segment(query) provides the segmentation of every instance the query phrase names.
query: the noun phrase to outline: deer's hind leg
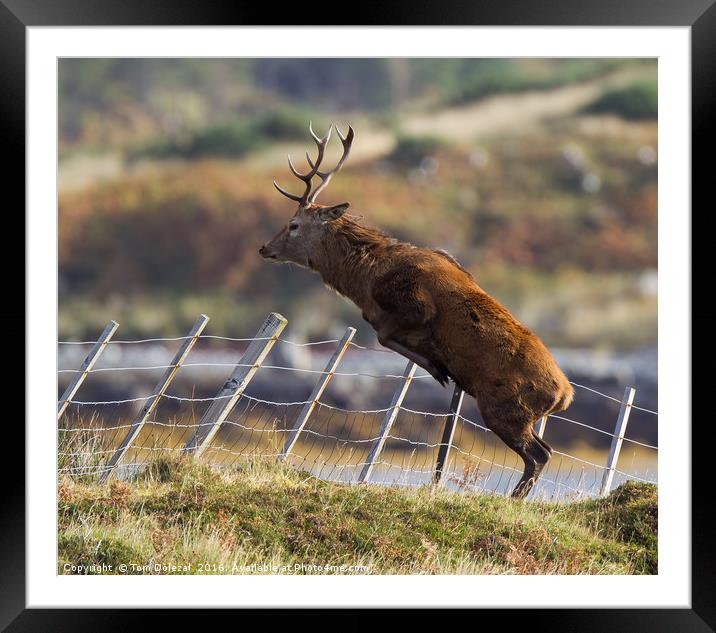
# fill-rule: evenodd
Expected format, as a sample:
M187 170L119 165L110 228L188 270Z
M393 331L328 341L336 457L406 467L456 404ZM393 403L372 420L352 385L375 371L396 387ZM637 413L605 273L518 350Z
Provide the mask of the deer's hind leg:
M534 435L526 444L524 448L524 454L519 453L525 463L525 469L522 477L512 492L512 498L524 499L533 487L544 468L550 460L552 451L550 447L543 442L538 436Z
M531 432L537 442L548 452L550 457L551 457L553 450L549 444L542 438L538 435L537 434L533 427L531 431Z
M524 470L521 478L513 490L511 496L518 499L523 499L530 492L550 458L552 449L533 432L534 421L533 417L528 411L511 403L507 403L501 406L481 407L481 412L487 427L495 433L504 443L521 457L524 463Z

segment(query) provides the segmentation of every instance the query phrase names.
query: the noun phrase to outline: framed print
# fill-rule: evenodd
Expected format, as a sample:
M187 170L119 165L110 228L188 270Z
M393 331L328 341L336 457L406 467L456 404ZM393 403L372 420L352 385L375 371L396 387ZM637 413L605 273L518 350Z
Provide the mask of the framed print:
M690 213L692 191L706 193L704 151L712 145L714 8L709 2L611 8L561 3L526 15L521 4L394 11L367 8L358 26L310 25L290 7L275 27L258 7L201 8L182 3L105 9L71 2L28 5L7 1L0 5L6 182L26 211L26 423L6 425L7 447L25 447L26 470L14 465L3 536L3 624L16 631L66 627L94 629L108 607L123 628L150 609L253 607L481 607L567 630L711 630L714 625L709 473L698 452L710 446L705 423L692 407L692 380L704 382L709 372L691 370L691 297L709 286L708 264L691 259L692 224L707 236L706 213ZM713 319L705 308L694 315L704 331ZM9 304L6 325L17 332L20 321Z

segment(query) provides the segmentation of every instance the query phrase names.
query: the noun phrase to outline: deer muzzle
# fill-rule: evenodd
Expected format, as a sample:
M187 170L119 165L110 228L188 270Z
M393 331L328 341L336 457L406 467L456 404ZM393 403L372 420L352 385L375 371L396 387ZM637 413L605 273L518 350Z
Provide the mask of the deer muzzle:
M268 248L266 244L264 244L259 250L259 255L266 259L277 259L277 255Z

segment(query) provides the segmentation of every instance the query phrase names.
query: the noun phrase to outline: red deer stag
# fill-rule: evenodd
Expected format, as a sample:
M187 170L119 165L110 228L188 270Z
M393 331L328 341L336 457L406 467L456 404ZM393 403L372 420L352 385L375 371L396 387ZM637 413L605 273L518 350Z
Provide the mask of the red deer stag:
M343 146L342 157L331 171L319 171L333 126L322 139L308 126L318 149L315 161L306 153L310 171L300 173L288 158L289 169L306 186L301 196L287 192L274 182L278 191L299 205L286 226L258 252L267 260L294 263L319 273L326 284L361 308L363 318L375 328L379 342L425 369L443 385L451 377L459 387L475 398L486 425L524 460L525 469L511 496L524 499L552 455L552 448L534 432L534 424L543 415L567 409L573 397L573 388L543 343L475 282L473 276L448 253L401 242L376 229L364 226L345 213L350 203L324 206L315 201L348 157L355 134L351 126L345 136L336 128ZM321 183L313 187L316 176Z

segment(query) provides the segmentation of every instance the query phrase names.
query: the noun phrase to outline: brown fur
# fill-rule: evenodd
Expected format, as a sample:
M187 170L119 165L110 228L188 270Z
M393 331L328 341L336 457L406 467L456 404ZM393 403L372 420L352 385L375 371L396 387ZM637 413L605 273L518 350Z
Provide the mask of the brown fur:
M535 422L544 415L564 410L574 397L571 385L539 338L520 323L501 305L478 286L473 277L448 253L401 242L376 229L365 227L343 214L348 204L330 208L311 204L301 206L292 220L294 229L302 238L302 244L293 247L288 226L260 251L265 257L298 263L318 272L325 283L360 307L364 317L375 329L381 344L402 354L426 369L443 385L450 376L465 392L475 397L485 422L506 444L520 455L525 463L524 473L512 496L522 498L529 492L551 455L551 449L533 430Z

